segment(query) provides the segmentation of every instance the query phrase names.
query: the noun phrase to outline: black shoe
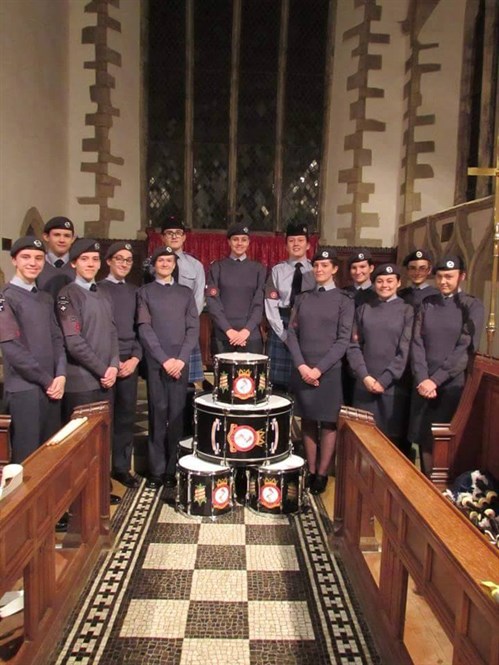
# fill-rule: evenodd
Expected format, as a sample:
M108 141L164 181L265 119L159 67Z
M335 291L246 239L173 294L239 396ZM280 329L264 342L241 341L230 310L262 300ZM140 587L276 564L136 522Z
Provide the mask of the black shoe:
M110 497L110 505L118 505L121 501L121 497L117 495L113 494L111 494Z
M312 485L310 490L312 495L318 495L323 493L326 489L328 478L327 476L323 476L317 474Z
M128 472L112 472L112 478L116 480L123 485L129 488L136 488L140 485L139 481Z
M172 488L176 487L177 482L176 477L174 474L170 474L166 473L165 476L164 482L164 486L168 488Z
M314 484L316 479L316 474L309 473L306 482L306 486L309 490Z
M161 489L163 485L161 478L153 476L151 476L147 481L146 486L147 488L155 490Z

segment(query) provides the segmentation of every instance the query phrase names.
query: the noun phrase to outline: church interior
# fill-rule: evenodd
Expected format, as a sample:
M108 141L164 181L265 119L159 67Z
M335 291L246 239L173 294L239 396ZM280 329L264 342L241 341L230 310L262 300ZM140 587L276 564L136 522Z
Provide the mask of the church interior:
M57 215L71 219L78 237L98 239L104 251L116 240L129 241L135 258L130 280L140 287L144 262L160 244L163 219L181 219L186 228L186 248L205 268L226 254L226 228L240 222L251 229L250 256L268 268L285 259L285 228L290 223L308 225L312 256L319 245L337 249L339 286L348 285L348 256L368 249L375 263L398 262L417 247L435 256L460 255L467 266L464 290L484 302L486 325L453 422L434 424L434 469L429 480L378 429L369 413L344 406L339 414L336 459L325 494L311 497L304 488L294 509L280 515L240 495L215 519L212 512L190 515L176 489L154 492L146 487L147 391L141 379L134 428L133 468L142 484L132 490L112 481L121 503L109 506L111 414L106 406L78 407L62 445L42 446L24 464L22 484L0 501L0 663L198 664L217 657L243 664L499 665L499 550L442 495L462 473L477 469L499 477L499 335L496 331L499 261L499 4L494 0L0 0L0 288L12 279L11 245L22 235L42 236L45 223ZM204 390L212 390L217 378L210 350L210 318L201 313L200 345L205 373ZM200 415L195 405L185 415L182 455L192 454ZM9 462L9 416L0 414L0 467ZM260 471L241 466L230 481L261 482ZM70 507L70 529L57 534L53 526ZM300 434L292 431L291 455L300 453ZM10 612L3 609L12 600L19 605Z

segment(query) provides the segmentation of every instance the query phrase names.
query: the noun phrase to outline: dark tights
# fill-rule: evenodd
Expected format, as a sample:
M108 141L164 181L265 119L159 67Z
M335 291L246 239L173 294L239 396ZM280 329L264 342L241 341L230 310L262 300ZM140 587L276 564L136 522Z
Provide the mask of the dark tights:
M310 473L326 476L335 452L336 436L336 423L319 421L302 418L302 435L305 451Z

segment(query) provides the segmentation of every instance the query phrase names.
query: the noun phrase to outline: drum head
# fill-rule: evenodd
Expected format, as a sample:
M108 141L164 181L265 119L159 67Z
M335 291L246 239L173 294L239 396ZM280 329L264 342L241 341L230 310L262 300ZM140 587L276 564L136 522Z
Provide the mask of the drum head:
M243 412L262 413L278 411L289 408L293 405L293 401L290 397L282 395L270 395L265 403L257 404L232 404L229 408L215 399L212 392L207 392L199 395L194 398L195 407L208 407L222 413L226 411L235 412Z
M220 362L225 362L231 364L250 364L264 361L268 360L268 356L261 354L252 353L230 352L225 353L217 354L214 357Z
M288 457L278 462L267 465L266 464L261 467L261 472L271 472L292 470L301 468L305 465L305 461L302 457L293 454Z
M218 472L224 472L229 471L229 467L222 465L211 463L201 459L195 455L187 455L178 460L178 465L182 470L194 472L201 474L205 473L207 475Z

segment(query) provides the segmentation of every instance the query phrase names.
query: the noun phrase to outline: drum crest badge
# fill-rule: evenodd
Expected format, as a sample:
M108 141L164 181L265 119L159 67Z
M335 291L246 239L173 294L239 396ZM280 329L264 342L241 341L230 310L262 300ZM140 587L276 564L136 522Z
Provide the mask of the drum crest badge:
M196 503L200 506L207 502L206 487L204 484L199 484L195 486L193 498L194 503Z
M259 376L258 391L261 392L265 392L265 391L267 387L267 378L266 374L262 372Z
M281 505L282 497L281 489L277 485L277 478L266 478L260 488L259 499L262 505L268 509L273 509L278 507Z
M256 430L248 425L239 425L234 423L231 424L227 439L231 453L240 452L247 452L251 450L256 446L264 447L265 439L265 429Z
M223 392L227 391L229 389L228 374L227 372L221 372L219 379L219 389Z
M230 491L229 482L228 478L222 478L216 481L216 485L213 492L212 501L213 507L219 510L226 508L229 504L231 495Z
M239 369L233 385L233 390L234 396L242 400L251 399L255 394L255 382L251 375L251 369Z

